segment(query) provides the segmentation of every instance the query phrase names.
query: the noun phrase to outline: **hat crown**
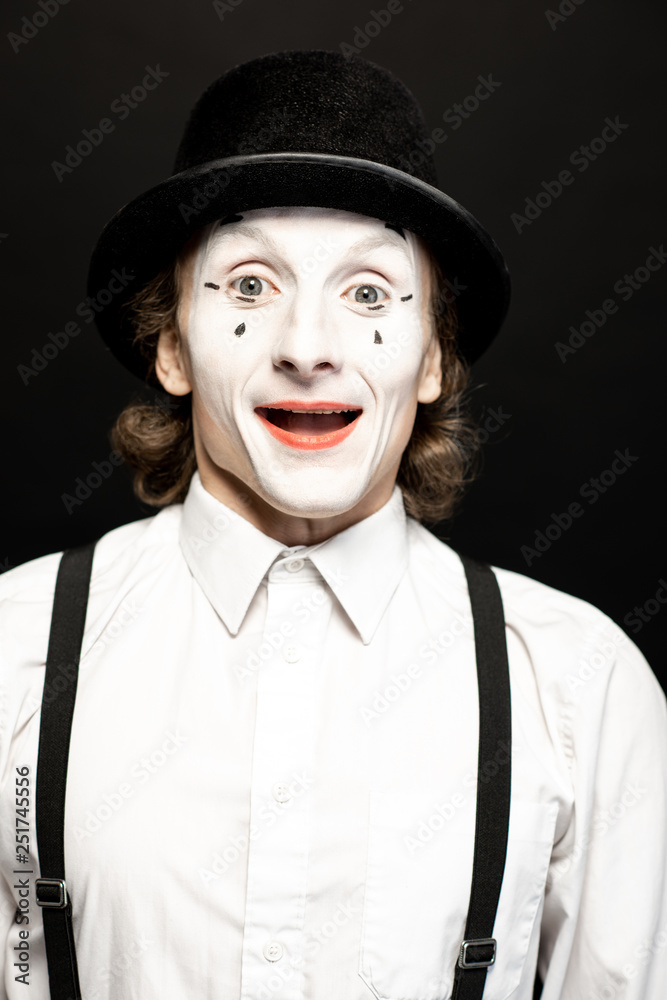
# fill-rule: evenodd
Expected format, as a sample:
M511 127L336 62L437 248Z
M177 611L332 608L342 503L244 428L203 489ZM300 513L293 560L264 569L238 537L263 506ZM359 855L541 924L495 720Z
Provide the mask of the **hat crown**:
M175 160L176 173L222 158L267 153L317 153L365 159L405 171L431 185L438 185L433 154L426 154L429 138L421 110L411 92L389 71L366 60L329 51L286 51L267 55L232 68L211 84L192 110Z

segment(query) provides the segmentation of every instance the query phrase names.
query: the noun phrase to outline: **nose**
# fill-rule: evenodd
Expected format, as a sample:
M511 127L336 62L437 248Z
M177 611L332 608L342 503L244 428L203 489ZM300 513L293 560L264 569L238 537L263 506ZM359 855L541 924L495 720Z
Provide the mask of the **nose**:
M335 322L328 313L323 296L314 296L311 290L309 297L320 301L305 302L299 295L292 307L282 319L281 326L273 344L272 359L275 366L283 370L307 379L318 373L338 371L343 363L342 346Z

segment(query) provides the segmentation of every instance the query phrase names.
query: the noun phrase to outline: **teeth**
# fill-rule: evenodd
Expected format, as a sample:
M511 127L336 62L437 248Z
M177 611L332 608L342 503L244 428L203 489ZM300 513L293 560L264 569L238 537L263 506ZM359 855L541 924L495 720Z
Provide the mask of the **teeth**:
M285 412L291 412L297 414L335 414L357 412L357 408L325 409L307 409L309 410L300 409L296 410L283 408ZM268 409L278 409L277 407L269 406Z

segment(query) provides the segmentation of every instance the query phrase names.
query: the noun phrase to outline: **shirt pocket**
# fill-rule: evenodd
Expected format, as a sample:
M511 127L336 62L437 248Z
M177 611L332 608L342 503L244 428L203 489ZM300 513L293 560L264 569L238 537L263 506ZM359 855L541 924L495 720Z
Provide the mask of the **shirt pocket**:
M470 794L447 801L431 788L394 791L371 791L368 851L361 939L359 975L373 995L384 1000L449 1000L452 994L455 969L465 928L471 888L475 803ZM559 805L512 799L505 871L493 933L497 941L496 960L488 969L483 1000L506 1000L520 983L535 920L544 892Z

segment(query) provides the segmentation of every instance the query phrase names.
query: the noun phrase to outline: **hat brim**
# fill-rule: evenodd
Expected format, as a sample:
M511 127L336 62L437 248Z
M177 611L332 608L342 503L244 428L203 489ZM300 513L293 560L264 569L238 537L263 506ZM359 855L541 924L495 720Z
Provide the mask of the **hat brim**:
M439 189L392 167L362 159L313 153L268 153L218 159L174 175L124 206L106 225L93 252L88 279L88 293L95 301L97 327L110 350L124 366L144 380L148 364L132 342L134 333L121 307L172 261L188 238L198 229L224 216L254 209L303 206L342 209L386 221L412 231L428 242L448 281L449 294L455 299L459 317L459 351L471 363L481 356L497 334L506 315L510 297L510 279L502 254L489 234L469 212Z

